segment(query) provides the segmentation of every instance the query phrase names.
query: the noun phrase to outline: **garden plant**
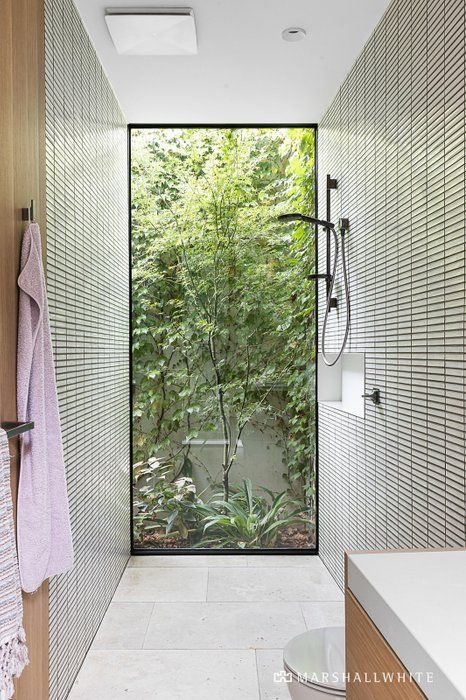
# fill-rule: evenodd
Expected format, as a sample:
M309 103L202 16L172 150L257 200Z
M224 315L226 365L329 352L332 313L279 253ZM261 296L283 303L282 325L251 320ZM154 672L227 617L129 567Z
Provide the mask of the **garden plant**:
M283 529L298 525L312 533L314 518L315 462L315 289L308 276L315 266L314 233L301 224L291 226L276 221L279 213L293 209L312 213L314 198L314 132L310 129L191 129L145 129L132 131L132 271L133 425L135 540L142 546L275 547ZM284 491L271 494L255 481L252 464L250 478L243 481L235 474L245 430L265 424L273 428L274 442L282 449ZM220 438L218 465L213 475L203 463L202 455L193 442L211 434ZM210 486L200 492L194 474L204 468Z

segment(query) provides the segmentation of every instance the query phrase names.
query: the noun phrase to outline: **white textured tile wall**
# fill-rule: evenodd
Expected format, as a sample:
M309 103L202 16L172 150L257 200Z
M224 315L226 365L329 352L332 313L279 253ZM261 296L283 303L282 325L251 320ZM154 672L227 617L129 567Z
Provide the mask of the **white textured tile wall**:
M124 119L75 8L71 0L46 0L46 139L47 203L47 271L51 318L76 562L71 573L52 579L50 585L50 699L61 700L66 697L118 582L129 554L129 419L128 260L126 128Z
M320 407L320 550L325 562L342 583L344 549L465 545L465 242L465 0L394 0L347 78L319 127L319 168L320 214L325 213L325 179L327 172L339 180L339 190L333 194L333 219L346 215L350 220L349 257L353 325L348 350L366 352L366 388L379 387L383 395L380 408L367 403L365 420ZM331 340L336 343L344 318L340 312L338 324L333 313Z

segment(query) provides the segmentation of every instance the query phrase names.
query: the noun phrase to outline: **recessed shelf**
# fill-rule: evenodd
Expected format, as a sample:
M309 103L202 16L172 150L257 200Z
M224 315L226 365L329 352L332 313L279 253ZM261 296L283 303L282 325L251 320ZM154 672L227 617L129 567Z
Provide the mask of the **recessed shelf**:
M330 367L324 363L322 356L318 355L318 402L336 410L363 418L365 417L365 403L363 398L365 383L365 354L348 352L343 354L338 362ZM330 360L333 354L329 353Z

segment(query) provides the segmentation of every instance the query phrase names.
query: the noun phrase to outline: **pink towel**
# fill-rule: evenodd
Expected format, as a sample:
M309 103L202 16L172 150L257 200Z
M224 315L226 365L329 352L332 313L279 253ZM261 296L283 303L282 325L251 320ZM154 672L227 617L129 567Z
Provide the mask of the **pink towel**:
M24 591L33 593L47 577L67 571L73 564L73 555L62 443L45 282L42 263L40 230L38 224L30 223L24 235L21 256L21 270L18 283L20 289L19 305L17 375L17 409L19 421L34 421L35 426L33 430L22 435L21 446L21 461L17 511L17 539L21 584Z

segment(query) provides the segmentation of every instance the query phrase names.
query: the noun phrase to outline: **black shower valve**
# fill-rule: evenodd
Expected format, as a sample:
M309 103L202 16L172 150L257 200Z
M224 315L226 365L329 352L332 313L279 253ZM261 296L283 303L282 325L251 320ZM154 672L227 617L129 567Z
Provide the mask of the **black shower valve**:
M374 388L373 387L372 392L365 394L362 395L362 398L367 398L371 399L371 400L374 405L378 405L381 403L380 390L381 389Z

